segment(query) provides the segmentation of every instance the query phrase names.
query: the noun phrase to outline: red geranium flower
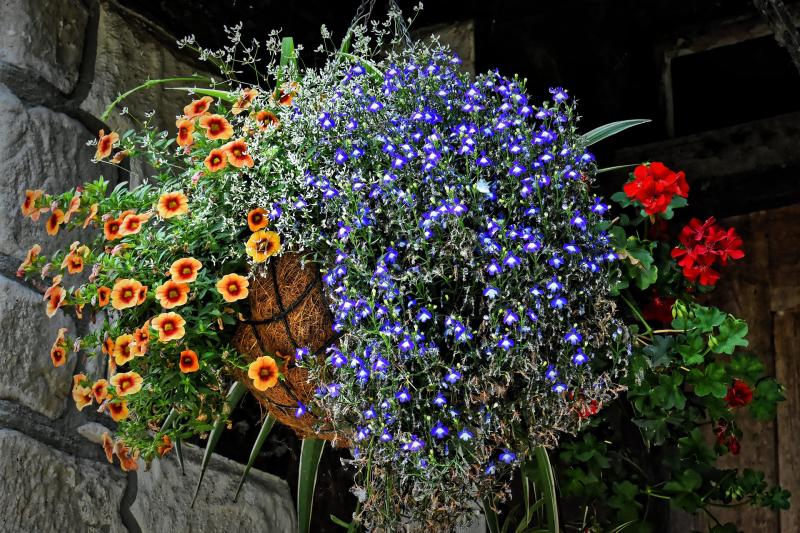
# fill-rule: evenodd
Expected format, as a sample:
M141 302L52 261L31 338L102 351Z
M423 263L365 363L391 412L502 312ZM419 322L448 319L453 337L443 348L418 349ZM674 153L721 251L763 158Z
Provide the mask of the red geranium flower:
M665 324L671 323L672 319L672 307L676 300L674 297L668 297L656 296L642 308L642 313L644 318L649 321L656 321Z
M690 281L697 281L701 284L709 286L715 284L719 278L719 272L711 268L718 262L724 266L731 259L741 259L745 255L741 249L742 241L733 228L725 229L718 225L712 216L704 222L694 218L682 230L679 238L680 245L672 250L671 254L673 258L678 260L678 264L683 270L684 277Z
M644 207L646 214L653 215L665 212L675 195L687 197L689 189L683 172L674 172L658 161L647 165L640 165L633 171L634 179L626 184L623 189L626 195L632 200L637 201Z
M734 379L732 385L729 389L725 399L726 402L729 407L740 407L748 405L752 401L753 395L753 391L743 380Z

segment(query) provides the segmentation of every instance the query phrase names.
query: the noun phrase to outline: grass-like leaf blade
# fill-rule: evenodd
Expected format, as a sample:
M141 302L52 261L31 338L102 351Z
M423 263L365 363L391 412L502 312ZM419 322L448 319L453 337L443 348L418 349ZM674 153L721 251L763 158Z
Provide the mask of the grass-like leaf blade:
M309 533L310 529L313 500L319 463L326 441L317 439L304 439L301 446L298 479L297 509L298 527L298 533Z
M276 420L271 414L267 414L267 416L264 420L261 428L252 449L248 460L237 488L234 498L234 502L236 502L247 476L259 453Z
M600 141L610 137L627 129L645 123L651 122L651 119L630 119L609 123L594 129L582 135L581 139L586 146L592 145Z

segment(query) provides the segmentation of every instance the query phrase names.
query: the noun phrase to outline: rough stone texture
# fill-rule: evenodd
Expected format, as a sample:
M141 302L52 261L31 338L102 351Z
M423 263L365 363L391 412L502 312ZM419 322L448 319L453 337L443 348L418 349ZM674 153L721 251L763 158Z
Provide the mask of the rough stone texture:
M65 365L54 369L48 351L60 327L67 327L73 335L76 327L73 321L60 312L50 320L45 314L45 305L39 294L8 278L0 275L0 320L3 325L0 332L0 399L14 400L54 420L64 412L71 389L71 380L76 359L72 353Z
M466 71L475 74L475 24L473 20L466 20L453 23L443 24L421 28L411 33L416 37L423 39L427 39L434 35L438 35L441 43L450 46L451 49L459 55L462 61L462 68Z
M87 8L78 0L1 0L0 5L0 20L2 24L0 31L0 60L39 76L63 92L68 93L72 91L78 79L86 29L89 16Z
M138 86L149 79L191 76L198 71L197 67L189 64L179 53L175 38L142 17L110 0L102 0L100 4L95 71L92 87L80 107L99 118L108 106L119 94ZM127 107L130 114L138 120L143 120L146 113L156 110L155 123L163 128L175 129L175 116L179 114L190 98L183 91L169 90L161 85L137 92L125 99L107 119L107 123L117 131L124 131L134 125L130 119L119 114L123 107ZM192 82L179 82L171 86L193 86Z
M149 471L138 470L138 487L136 499L131 507L132 514L144 532L181 531L265 531L272 533L293 533L297 528L293 503L286 481L254 469L251 470L237 502L232 500L243 469L242 465L216 455L211 460L193 510L189 510L200 469L202 451L195 446L184 444L183 451L186 470L186 475L182 475L174 453L162 460L154 460Z
M20 207L25 189L42 188L51 193L59 193L96 177L103 173L107 176L116 176L116 171L112 167L96 165L90 161L94 150L84 144L94 136L80 123L64 114L41 107L28 108L13 94L4 85L0 84L0 122L6 125L6 130L0 138L0 174L3 180L3 188L0 194L0 252L21 259L34 242L42 244L45 253L52 250L54 246L64 246L76 239L76 235L61 231L56 238L49 237L44 230L45 215L37 223L22 217Z
M122 533L126 531L120 520L118 511L126 486L125 477L116 469L109 465L85 459L79 459L49 447L17 431L0 429L0 478L2 482L0 493L0 507L3 511L0 530L11 532L45 532L66 531Z

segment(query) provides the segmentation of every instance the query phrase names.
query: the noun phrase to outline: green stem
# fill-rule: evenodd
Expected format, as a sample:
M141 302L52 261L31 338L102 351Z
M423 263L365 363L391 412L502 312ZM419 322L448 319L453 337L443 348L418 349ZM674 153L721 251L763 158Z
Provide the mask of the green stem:
M194 75L190 77L179 77L150 80L121 94L109 105L101 116L101 120L105 121L116 106L126 98L137 91L155 86L161 84L174 82L197 81L204 81L211 82L210 78L198 75Z
M620 296L627 305L632 312L645 328L648 335L649 335L652 341L653 338L653 331L652 329L642 315L635 303L623 294L620 292Z

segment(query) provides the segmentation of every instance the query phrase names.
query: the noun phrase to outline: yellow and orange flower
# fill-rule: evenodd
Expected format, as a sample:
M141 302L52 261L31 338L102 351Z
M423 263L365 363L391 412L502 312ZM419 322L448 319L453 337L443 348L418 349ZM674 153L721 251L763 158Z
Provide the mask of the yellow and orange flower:
M95 220L98 212L99 206L96 202L90 206L89 211L86 218L83 223L84 230L93 220Z
M140 391L142 387L143 379L139 374L133 371L129 371L131 372L119 373L111 377L110 383L115 389L117 396L125 396L134 394Z
M114 146L119 142L119 135L113 131L106 135L104 130L100 130L95 157L96 160L102 160L110 155Z
M194 142L193 133L195 129L193 120L181 119L175 122L178 129L177 140L177 144L182 147L190 147Z
M148 291L148 287L143 285L139 288L139 289L137 293L137 305L139 305L143 304L146 300Z
M91 387L84 385L87 381L86 375L81 373L73 376L73 381L72 396L78 410L80 411L88 405L92 404L93 398Z
M227 140L233 136L233 128L226 118L221 115L213 114L202 116L199 121L199 126L206 130L206 137L210 140Z
M139 450L137 450L131 455L130 449L118 440L115 444L114 450L120 461L120 466L122 471L134 471L138 469L138 464Z
M112 354L117 365L123 365L134 358L135 354L133 352L134 337L130 334L122 334L116 340Z
M259 126L260 130L265 130L271 126L277 128L280 124L279 120L275 114L267 110L263 110L256 113L255 119Z
M123 400L116 400L118 401L111 402L107 404L107 408L111 417L115 422L119 422L128 418L129 414L129 410L127 406L127 401Z
M190 257L177 260L171 265L169 272L173 281L184 283L190 283L196 281L199 270L202 269L202 263L194 258Z
M16 273L18 277L22 277L26 269L33 264L33 263L38 257L41 251L41 247L39 244L35 244L27 251L25 260L20 264Z
M159 315L152 319L152 325L159 335L159 341L163 343L182 338L185 334L185 328L184 330L185 320L179 314L172 312L168 312Z
M57 337L52 345L50 356L54 367L59 367L66 363L68 352L68 344L65 335L67 331L67 328L61 328L58 330Z
M188 199L184 193L179 191L175 192L170 192L162 194L159 199L157 208L159 216L166 219L188 213Z
M255 232L264 228L268 225L269 221L266 210L262 208L257 208L250 210L247 216L248 227L251 231Z
M162 443L157 446L157 452L161 458L170 452L173 448L173 444L170 439L168 435L164 434L166 435L162 435Z
M249 292L248 288L249 282L246 277L233 273L226 275L217 282L216 286L217 290L223 297L226 302L234 302L246 298Z
M58 234L61 224L64 223L64 212L60 209L54 209L51 214L46 223L46 230L49 235L54 236Z
M208 170L213 173L223 169L227 166L228 157L226 152L222 149L212 149L203 162Z
M71 252L67 254L62 262L61 268L67 268L67 271L71 274L76 274L82 272L84 268L84 260L83 256L79 253L75 251L71 251Z
M180 352L179 366L182 373L190 373L195 372L200 369L199 362L197 353L192 350L187 350Z
M32 216L35 212L39 212L36 206L36 202L43 196L44 192L41 190L26 190L25 194L25 198L21 206L22 214L27 217Z
M186 304L188 300L188 296L190 289L188 284L177 282L173 280L169 280L156 289L156 298L164 309L169 309Z
M246 88L234 104L231 111L234 115L238 115L250 107L253 101L258 95L258 91L253 88Z
M114 240L122 238L120 231L122 223L122 219L108 218L104 224L104 235L107 240Z
M213 101L212 97L205 96L197 100L192 101L191 103L184 107L184 115L186 119L193 119L206 113L207 113Z
M223 146L223 149L227 155L228 162L233 166L237 168L247 167L251 169L254 165L253 158L247 154L247 145L243 139L238 139Z
M276 233L272 231L266 231L263 230L253 233L246 243L246 253L257 263L262 262L279 251L281 246L280 240L280 236Z
M135 356L140 357L145 355L148 349L150 338L150 334L149 330L150 326L150 321L148 321L141 327L136 329L133 334L135 345L133 351Z
M280 105L287 106L291 106L293 97L295 96L299 86L296 82L288 82L283 85L280 90L276 92L277 96L277 100Z
M113 338L107 336L102 343L101 348L102 353L107 355L112 358L115 346L115 342Z
M112 293L112 289L106 286L102 286L97 288L97 304L98 308L102 308L110 303L110 298Z
M277 364L273 358L269 356L260 356L250 364L248 370L248 376L253 380L253 384L256 389L260 391L264 391L276 385L279 377L279 372Z
M111 293L111 303L115 310L122 310L136 306L139 302L139 295L140 291L143 287L141 283L134 279L117 279Z
M45 294L45 298L47 301L46 313L48 317L53 317L63 303L66 297L66 290L62 287L56 284L48 289Z
M68 208L64 215L64 222L65 224L69 222L73 214L77 212L80 208L81 200L80 194L78 194L72 198L68 204Z
M132 213L125 216L121 221L119 232L120 236L125 236L138 233L141 229L142 224L148 220L150 216L149 214L134 214Z
M109 463L113 463L113 442L109 432L104 432L102 439L102 446L106 457Z
M109 382L105 379L99 379L93 384L92 389L92 393L95 401L100 404L107 398L108 394L108 388Z
M130 152L127 150L123 150L119 151L114 155L110 161L113 164L120 164L124 159L130 155Z

